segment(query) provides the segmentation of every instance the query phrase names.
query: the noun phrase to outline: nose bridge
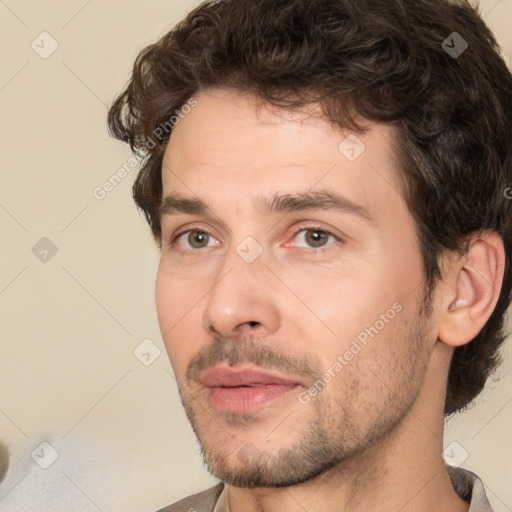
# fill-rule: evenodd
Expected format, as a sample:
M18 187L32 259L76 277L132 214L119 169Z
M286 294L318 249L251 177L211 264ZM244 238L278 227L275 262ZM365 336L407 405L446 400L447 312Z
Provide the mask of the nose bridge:
M247 237L237 246L230 248L218 269L215 281L207 296L203 314L203 326L210 331L214 330L223 335L233 335L249 326L253 327L258 326L258 330L274 331L279 323L279 314L275 298L270 292L268 287L264 286L265 275L269 271L265 268L263 248L253 237Z
M247 236L239 243L229 248L226 253L221 265L219 265L217 278L212 292L216 291L222 291L223 283L227 287L232 286L234 291L246 289L259 286L258 281L264 279L264 274L269 271L265 268L264 248L253 236Z

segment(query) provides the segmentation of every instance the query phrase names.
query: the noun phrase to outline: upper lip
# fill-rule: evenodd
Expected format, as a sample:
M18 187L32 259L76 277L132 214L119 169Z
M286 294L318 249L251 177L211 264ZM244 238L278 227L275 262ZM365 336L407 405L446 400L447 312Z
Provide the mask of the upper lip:
M297 379L286 377L256 369L246 368L231 369L219 367L216 367L206 371L201 381L205 387L232 387L245 386L268 385L302 385Z

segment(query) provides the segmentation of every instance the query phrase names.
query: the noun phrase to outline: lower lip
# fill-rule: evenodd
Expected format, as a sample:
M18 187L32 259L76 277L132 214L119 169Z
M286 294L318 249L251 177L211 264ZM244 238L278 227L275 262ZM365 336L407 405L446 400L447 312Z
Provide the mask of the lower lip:
M302 386L296 385L271 384L269 385L260 385L249 387L237 387L233 388L217 387L208 388L210 392L209 397L212 404L217 408L230 413L245 414L251 413L262 409L265 405L274 400L283 397Z

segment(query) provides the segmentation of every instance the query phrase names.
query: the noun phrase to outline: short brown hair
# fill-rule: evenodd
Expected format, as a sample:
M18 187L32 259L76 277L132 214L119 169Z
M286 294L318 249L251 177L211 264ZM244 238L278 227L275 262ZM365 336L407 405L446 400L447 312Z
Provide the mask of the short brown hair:
M497 41L476 10L466 0L219 0L204 2L154 44L139 52L129 84L113 103L107 116L110 134L128 143L144 159L133 189L135 201L146 216L156 240L162 242L159 211L162 198L161 165L172 127L168 122L200 90L222 86L253 94L274 106L293 110L318 102L327 118L338 127L364 131L353 115L396 126L403 194L416 225L417 238L425 266L427 299L440 276L439 257L448 251L466 252L469 237L489 229L498 233L504 242L506 257L505 275L497 306L480 333L469 343L455 350L448 378L445 415L465 408L478 394L499 361L499 349L504 339L504 319L511 297L512 208L505 191L512 185L512 77L499 53ZM162 126L168 126L162 138Z

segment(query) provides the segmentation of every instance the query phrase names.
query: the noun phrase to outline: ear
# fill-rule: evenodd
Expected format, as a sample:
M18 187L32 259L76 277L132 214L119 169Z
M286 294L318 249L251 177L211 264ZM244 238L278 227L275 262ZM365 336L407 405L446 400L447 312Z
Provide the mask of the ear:
M485 231L472 238L469 244L468 251L464 256L452 259L444 270L443 282L439 284L443 287L439 320L439 329L438 338L447 345L454 347L460 346L472 340L481 330L491 315L498 301L503 280L505 261L505 254L503 242L500 236L494 231Z

